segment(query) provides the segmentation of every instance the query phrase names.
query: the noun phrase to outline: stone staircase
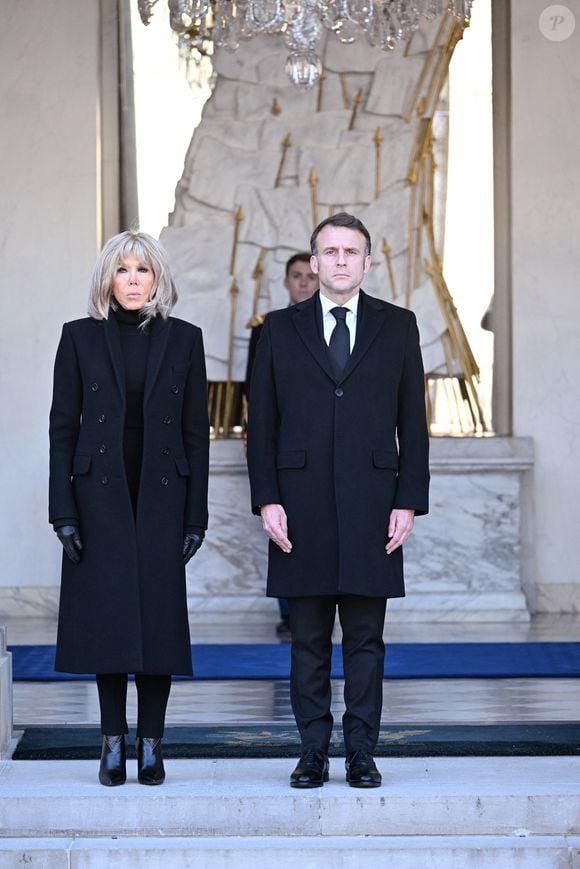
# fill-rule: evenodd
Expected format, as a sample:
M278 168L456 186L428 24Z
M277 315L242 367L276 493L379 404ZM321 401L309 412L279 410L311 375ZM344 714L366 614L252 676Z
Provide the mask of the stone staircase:
M146 788L134 783L134 769L129 768L130 781L124 787L108 790L97 784L95 761L0 761L0 869L66 869L99 869L103 867L234 869L272 869L356 869L361 866L401 869L516 869L580 869L580 758L479 758L381 759L384 787L366 792L346 787L342 761L331 761L331 781L321 789L297 792L287 785L292 760L176 760L167 762L168 781L160 788Z

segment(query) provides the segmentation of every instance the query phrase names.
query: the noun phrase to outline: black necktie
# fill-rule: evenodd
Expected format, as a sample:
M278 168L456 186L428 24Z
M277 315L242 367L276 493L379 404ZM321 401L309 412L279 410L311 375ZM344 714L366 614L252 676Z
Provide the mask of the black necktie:
M340 373L343 371L350 355L350 336L349 329L346 323L346 317L348 309L345 307L335 307L329 312L336 318L336 325L330 337L329 348L337 368Z

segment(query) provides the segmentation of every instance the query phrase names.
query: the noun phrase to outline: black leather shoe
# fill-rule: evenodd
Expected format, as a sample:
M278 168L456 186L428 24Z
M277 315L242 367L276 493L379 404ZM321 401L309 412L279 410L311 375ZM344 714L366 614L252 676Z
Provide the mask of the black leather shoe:
M329 780L329 767L328 756L324 751L311 748L303 751L297 765L290 778L290 783L292 787L299 788L309 788L320 787Z
M99 781L102 785L111 787L121 785L126 782L126 754L125 739L124 735L103 735L103 741L99 772Z
M372 755L363 749L349 754L345 762L346 768L346 780L351 787L368 788L380 787L382 781L382 777L374 762Z
M138 737L136 741L138 766L138 782L145 785L159 785L163 783L165 779L165 773L161 748L161 738Z

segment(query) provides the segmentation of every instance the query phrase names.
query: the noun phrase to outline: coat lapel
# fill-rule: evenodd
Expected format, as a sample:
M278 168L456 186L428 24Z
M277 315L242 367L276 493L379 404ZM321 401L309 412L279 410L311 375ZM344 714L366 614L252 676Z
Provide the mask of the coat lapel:
M303 341L318 363L334 382L341 382L346 379L363 358L385 322L386 310L382 303L360 290L359 309L357 315L357 333L352 353L342 374L337 376L323 336L321 310L318 291L311 299L293 306L291 310L294 315L293 322Z
M345 380L359 363L370 347L384 323L387 310L380 301L368 295L361 290L359 298L359 309L357 313L357 328L355 344L346 366L340 379Z
M110 313L108 318L102 321L103 323L107 347L110 356L116 379L123 403L124 405L126 398L126 387L124 362L120 339L119 327L114 315Z
M159 314L150 323L151 334L146 373L144 399L144 404L146 404L149 398L157 377L162 360L165 353L170 332L170 320L164 320Z
M298 303L291 308L294 324L302 340L317 362L333 381L337 382L337 378L322 332L322 317L318 291L312 298L304 302Z

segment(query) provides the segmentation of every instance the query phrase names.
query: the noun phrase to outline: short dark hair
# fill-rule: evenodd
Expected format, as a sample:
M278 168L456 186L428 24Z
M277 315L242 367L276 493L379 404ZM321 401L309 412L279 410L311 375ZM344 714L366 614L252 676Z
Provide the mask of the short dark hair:
M323 228L329 225L339 227L343 227L359 231L365 237L365 257L371 254L371 239L369 231L359 219L346 212L340 212L327 218L319 223L312 233L310 241L311 250L313 256L317 256L317 238Z
M311 256L308 252L300 252L290 257L286 263L285 272L286 277L288 277L291 267L297 262L302 262L310 264L310 260Z

